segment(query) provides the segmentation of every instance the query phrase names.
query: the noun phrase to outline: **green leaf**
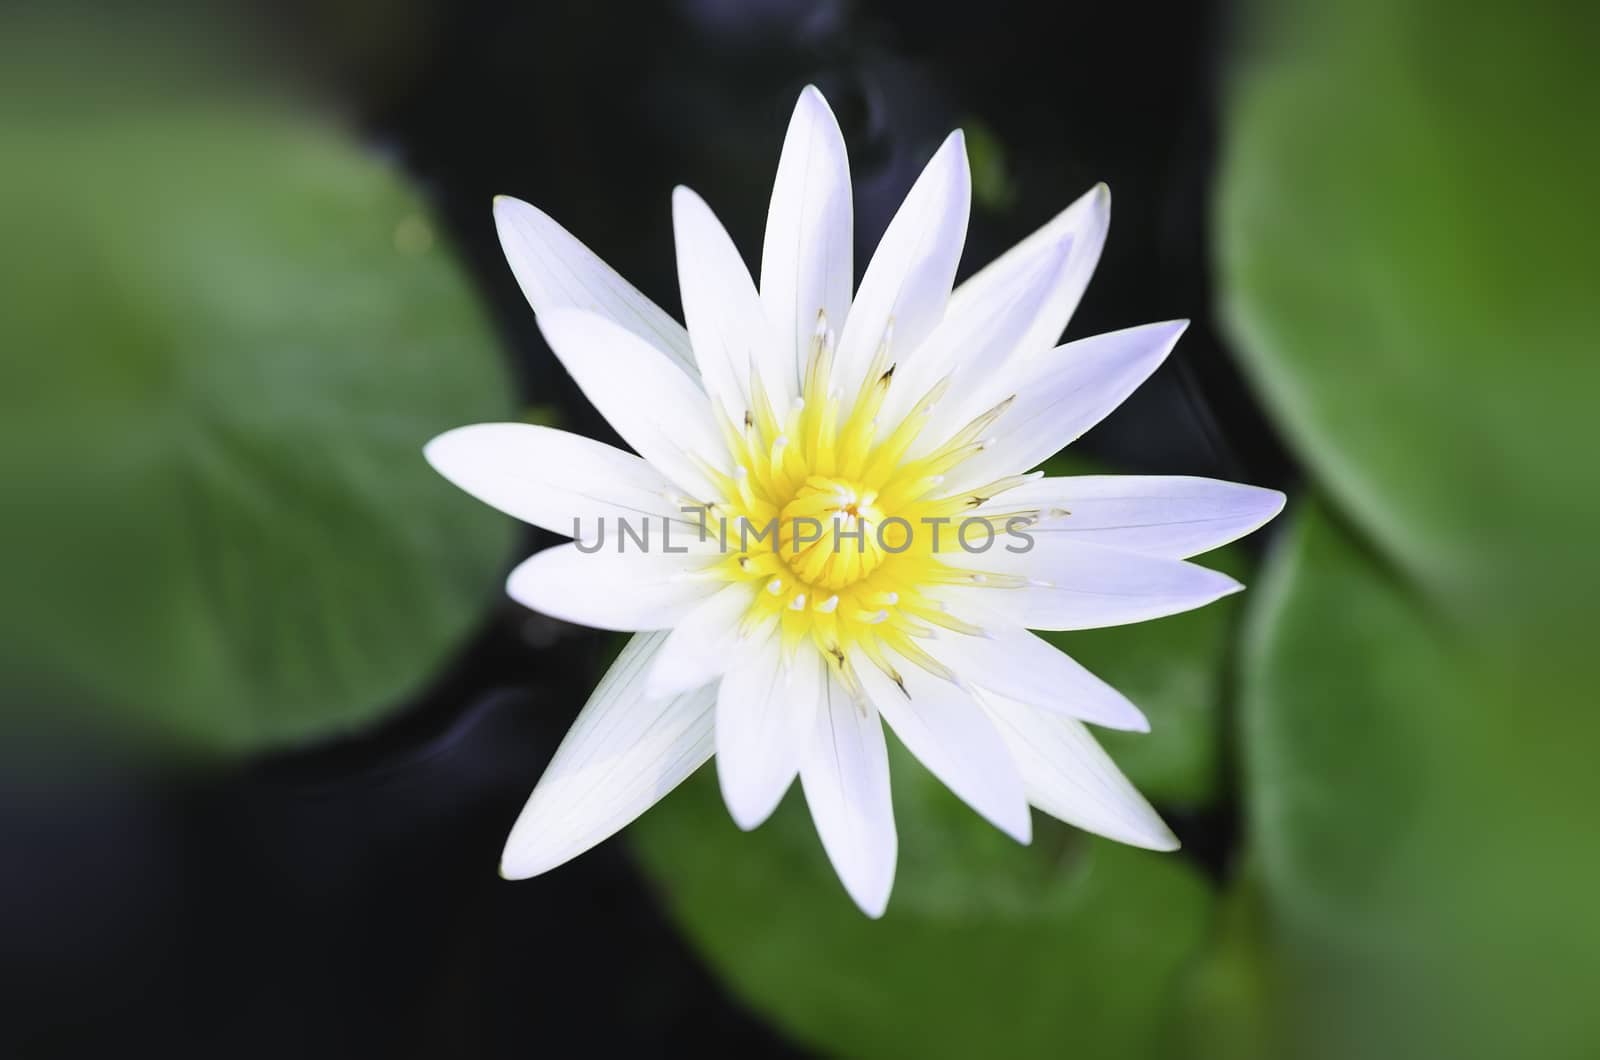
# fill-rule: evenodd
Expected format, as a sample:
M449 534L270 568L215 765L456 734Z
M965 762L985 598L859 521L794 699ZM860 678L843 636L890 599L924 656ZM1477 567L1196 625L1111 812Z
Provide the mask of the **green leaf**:
M1592 239L1577 220L1591 214L1600 98L1592 72L1593 13L1580 6L1358 2L1256 6L1249 48L1230 97L1219 207L1223 296L1244 360L1275 416L1333 504L1299 512L1293 535L1252 598L1242 729L1250 840L1261 896L1255 951L1279 1039L1269 1056L1592 1056L1588 995L1600 977L1600 850L1582 813L1600 797L1590 757L1600 735L1592 697L1600 675L1587 633L1600 571L1591 554L1600 523L1600 494L1585 488L1589 408L1600 370L1590 351L1600 316L1593 294ZM1230 929L1224 945L1243 954L1253 945Z
M1600 169L1600 85L1593 72L1594 9L1587 5L1361 1L1328 5L1255 3L1252 41L1230 95L1218 206L1223 303L1244 362L1304 461L1341 510L1422 588L1467 620L1521 636L1552 608L1580 618L1600 580L1591 552L1600 530L1600 492L1576 485L1591 478L1593 395L1600 386L1593 236L1594 173Z
M1344 531L1315 506L1297 513L1292 531L1258 588L1247 644L1243 726L1249 821L1264 906L1264 943L1283 1042L1276 1056L1580 1056L1592 1045L1589 993L1600 977L1600 924L1592 914L1600 885L1600 855L1585 814L1600 792L1589 760L1600 733L1588 691L1559 672L1525 672L1451 634ZM1562 728L1545 730L1530 721L1553 709L1563 712Z
M830 1054L865 1057L1082 1056L1109 1058L1152 1056L1161 1037L1164 1007L1182 967L1204 939L1211 905L1210 886L1179 857L1137 850L1084 835L1036 815L1034 844L1022 848L972 814L891 739L893 790L901 848L894 892L884 918L870 921L848 900L825 858L796 785L771 821L749 834L737 830L724 807L711 765L635 824L631 835L647 870L658 881L671 911L730 989L797 1039Z
M1277 1045L1282 1039L1272 1021L1276 1015L1272 1001L1273 970L1268 966L1263 907L1257 875L1252 865L1236 868L1234 878L1218 898L1211 945L1190 965L1175 1000L1165 1056L1199 1060L1273 1060L1285 1054Z
M507 521L453 490L424 464L421 445L451 425L511 416L511 387L478 304L431 227L423 204L383 162L354 149L330 128L283 107L217 90L165 91L128 72L97 82L95 66L68 65L83 76L77 92L6 126L7 194L0 203L0 230L7 232L5 378L0 381L0 473L8 499L0 550L14 561L0 618L0 698L63 730L97 727L162 748L229 752L302 741L369 722L405 700L446 661L495 597L513 532ZM112 106L83 85L128 86ZM50 52L63 63L82 54Z

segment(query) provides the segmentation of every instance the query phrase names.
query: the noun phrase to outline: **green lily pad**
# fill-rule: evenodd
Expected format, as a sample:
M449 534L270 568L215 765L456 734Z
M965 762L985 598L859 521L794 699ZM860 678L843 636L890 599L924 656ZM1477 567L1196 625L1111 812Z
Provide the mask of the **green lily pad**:
M1292 534L1261 580L1247 638L1243 727L1248 819L1263 911L1260 931L1277 1025L1286 1038L1274 1056L1580 1056L1593 1045L1588 986L1600 979L1600 927L1591 912L1600 889L1600 852L1584 814L1600 793L1589 759L1600 728L1583 690L1561 673L1529 674L1451 634L1369 553L1313 506L1297 514Z
M1600 676L1587 632L1600 569L1590 556L1600 524L1600 493L1583 488L1589 409L1600 371L1590 351L1600 314L1592 289L1592 240L1577 219L1591 215L1600 98L1592 72L1593 13L1579 6L1355 3L1256 5L1249 47L1230 96L1218 209L1224 301L1245 364L1329 502L1306 510L1251 601L1242 730L1248 833L1260 902L1255 958L1269 989L1263 1022L1281 1036L1268 1056L1592 1056L1589 985L1600 980L1600 938L1592 897L1600 891L1600 849L1582 812L1600 796L1590 758L1600 733L1592 696ZM1251 948L1233 931L1222 942L1238 954Z
M1600 570L1589 558L1600 529L1600 492L1580 487L1593 449L1593 396L1600 384L1593 337L1600 332L1600 300L1594 297L1593 185L1600 162L1600 86L1593 73L1594 11L1585 5L1354 2L1255 4L1248 49L1230 94L1217 206L1223 305L1242 359L1283 430L1338 508L1420 587L1468 621L1520 634L1552 607L1576 618L1600 584Z
M0 210L9 249L0 268L8 294L0 463L7 499L0 549L16 559L0 614L0 693L17 717L70 734L101 733L168 751L235 752L302 741L367 723L402 703L449 658L495 598L514 532L508 521L461 495L426 467L420 448L433 434L460 423L510 417L512 389L479 306L418 198L389 167L325 125L286 107L223 92L167 91L126 71L97 83L95 66L68 65L83 82L73 94L7 125L7 193ZM130 86L111 107L84 84ZM40 40L64 63L78 55L48 35Z
M1184 965L1205 939L1212 900L1210 886L1184 860L1099 840L1035 815L1035 841L1023 848L982 821L953 797L891 738L893 789L900 844L895 890L882 920L868 920L846 897L823 853L796 785L772 819L753 833L742 833L729 819L710 765L632 827L634 846L678 922L731 990L797 1040L833 1055L870 1057L1087 1056L1110 1058L1153 1056L1162 1033L1163 1007Z

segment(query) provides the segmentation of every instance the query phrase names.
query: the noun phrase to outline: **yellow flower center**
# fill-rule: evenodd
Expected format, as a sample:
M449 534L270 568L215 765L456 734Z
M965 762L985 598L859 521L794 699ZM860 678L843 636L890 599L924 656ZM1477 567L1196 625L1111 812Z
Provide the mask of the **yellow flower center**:
M877 492L840 479L818 475L809 477L779 514L779 551L797 580L812 587L834 590L848 587L868 575L882 563L886 553L879 538L884 532L884 515L875 505Z
M978 574L940 559L957 549L959 523L980 518L1002 533L1019 518L1037 518L1037 511L976 515L973 510L994 495L1031 477L1016 475L976 490L947 495L939 489L947 472L982 449L984 435L1009 401L978 417L933 451L913 457L908 455L947 384L934 384L899 424L883 425L877 420L894 375L887 336L852 401L831 390L832 336L821 316L799 396L788 409L775 409L759 378L751 381L748 409L718 411L734 467L733 476L715 475L723 497L709 507L727 556L717 570L727 581L752 581L758 588L746 622L750 629L776 622L790 654L809 641L827 658L846 687L858 693L853 667L862 656L899 680L884 647L944 677L951 674L915 643L940 627L970 634L980 630L950 615L927 591L938 586L963 583L1004 584L1003 576Z

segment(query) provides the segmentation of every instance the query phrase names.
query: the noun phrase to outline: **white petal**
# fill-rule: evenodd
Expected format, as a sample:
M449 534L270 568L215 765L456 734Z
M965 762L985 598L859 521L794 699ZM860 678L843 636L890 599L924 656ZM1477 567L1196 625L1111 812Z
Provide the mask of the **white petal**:
M953 434L1015 392L1022 384L1027 365L1015 356L1034 317L1051 294L1071 252L1070 240L1031 256L1009 286L973 305L959 317L948 316L906 362L898 367L879 419L885 423L899 423L935 384L948 377L948 389L934 407L909 455L914 458L940 446Z
M502 856L501 874L511 880L542 874L591 848L631 822L703 764L713 751L714 689L704 688L663 700L645 696L644 675L667 635L647 632L633 637L601 681L562 742L511 831Z
M1164 851L1177 849L1179 842L1080 722L1034 708L991 693L982 693L982 701L1009 748L1022 775L1030 802L1045 813L1081 828L1135 846Z
M672 481L702 501L718 495L703 466L726 470L728 462L724 444L718 433L707 396L688 376L677 370L653 348L632 333L596 314L561 308L540 314L539 323L546 340L585 394L628 444Z
M995 826L1025 845L1031 838L1031 820L1020 777L1002 740L970 692L891 654L904 686L904 691L873 664L859 666L858 675L874 705L909 750L954 793Z
M1018 352L1023 359L1046 351L1057 343L1090 280L1101 253L1110 222L1110 192L1106 184L1098 184L1042 227L963 283L953 292L946 318L955 320L971 312L982 312L985 303L1000 296L1035 268L1038 258L1049 254L1064 241L1071 243L1071 254L1064 268L1056 272L1049 297L1032 313L1023 336L1018 341Z
M698 379L686 330L550 217L528 203L506 196L497 196L494 202L494 216L502 248L524 294L537 315L556 309L569 308L597 313L639 336L693 377Z
M1116 690L1053 645L1025 629L1002 621L983 622L987 636L942 636L937 645L939 660L954 670L964 681L1036 707L1114 729L1149 732L1148 722L1140 710Z
M824 660L813 650L803 649L789 668L781 664L781 639L771 635L748 657L736 662L723 677L718 696L716 731L717 769L721 789L733 819L744 830L754 829L771 815L797 774L815 724L824 673Z
M739 660L765 630L746 637L742 625L754 596L755 589L750 583L740 582L724 586L679 620L653 665L649 680L651 695L670 695L700 686L720 676Z
M1034 534L1060 535L1076 541L1173 558L1185 558L1207 552L1258 529L1281 511L1286 497L1276 490L1204 478L1176 476L1103 476L1046 477L1008 490L984 506L984 510L998 512L1039 508L1043 521L1029 531Z
M801 766L801 780L807 803L824 848L849 895L868 916L876 918L883 914L893 882L897 851L897 841L891 801L886 747L877 711L869 704L857 704L831 675L816 717L816 727Z
M891 361L911 355L943 317L965 238L970 206L970 176L963 135L958 131L950 135L922 172L887 228L866 271L838 341L834 380L844 394L856 393L892 320Z
M675 187L672 199L678 273L684 311L696 359L708 390L735 423L748 407L748 389L753 363L764 357L770 361L775 341L747 267L732 241L707 204L689 188Z
M953 490L978 486L1031 468L1081 436L1122 403L1163 362L1187 326L1186 320L1133 327L1068 343L1034 359L1025 378L1016 387L1017 400L1001 418L986 449L957 467L948 477L947 486Z
M507 594L523 605L565 621L598 628L622 631L667 629L677 624L712 595L719 583L700 576L700 569L717 558L702 552L685 555L640 551L630 539L621 553L610 539L594 553L584 553L576 543L549 548L527 559L513 570L507 581Z
M1012 553L999 544L981 553L940 552L940 559L976 572L1028 579L1028 584L1006 588L1000 579L968 586L958 585L946 590L952 603L972 602L1029 629L1062 630L1096 628L1145 621L1197 608L1243 588L1231 577L1188 562L1078 543L1059 535L1040 534L1029 552Z
M433 439L423 448L426 459L446 479L478 499L514 517L556 533L592 541L603 525L611 533L622 520L639 527L647 523L659 534L668 520L673 524L669 544L674 548L697 538L701 522L698 513L684 513L677 488L638 456L575 434L527 423L483 423L453 429Z
M786 134L769 208L761 264L761 300L778 336L781 360L774 362L788 369L779 382L786 400L799 393L799 385L810 351L820 309L836 335L845 322L853 283L851 182L844 141L835 118L818 89L809 85L801 93Z
M896 375L899 392L886 403L885 421L895 423L944 373L956 369L947 396L936 405L912 456L925 452L985 411L1031 387L1038 372L1037 360L1053 348L1083 293L1098 260L1109 225L1110 191L1102 183L955 290L940 328L911 361L923 373L916 377ZM935 350L940 338L947 335L969 337L948 343L948 352Z

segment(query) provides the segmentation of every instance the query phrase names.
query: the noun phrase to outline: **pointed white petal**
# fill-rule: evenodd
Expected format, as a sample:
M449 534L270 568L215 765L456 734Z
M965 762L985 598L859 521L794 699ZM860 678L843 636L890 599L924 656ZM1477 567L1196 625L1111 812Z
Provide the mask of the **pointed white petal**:
M958 131L950 135L921 174L887 228L866 271L838 341L834 380L844 394L856 393L892 321L891 360L909 357L942 319L964 243L970 207L970 177L963 135Z
M707 388L734 423L741 419L747 406L752 363L771 359L775 340L749 272L735 245L707 204L689 188L675 187L672 199L678 273L684 311L696 359Z
M989 693L982 693L982 702L1009 748L1022 775L1030 802L1045 813L1081 828L1135 846L1164 851L1176 849L1180 843L1080 722Z
M1047 477L1010 489L984 506L983 510L999 512L1038 508L1042 521L1028 531L1036 535L1060 535L1076 541L1173 558L1185 558L1215 549L1257 529L1281 512L1286 499L1280 491L1204 478L1176 476L1104 476Z
M1019 774L1002 740L970 692L892 654L905 691L873 664L859 666L858 675L874 705L909 750L955 794L996 827L1025 845L1031 838L1031 819Z
M593 313L560 308L540 314L539 323L546 340L583 391L623 439L664 475L701 501L717 495L704 469L706 465L725 471L729 460L714 421L708 397L698 386L636 335Z
M955 585L947 590L953 604L974 603L1026 628L1050 630L1086 629L1140 622L1197 608L1243 588L1230 576L1187 562L1075 542L1060 535L1040 534L1029 552L1013 553L998 544L981 553L940 552L941 560L979 573L973 585ZM1010 587L999 581L982 582L985 574L1028 578L1028 584Z
M963 283L953 292L946 318L957 319L971 312L982 312L985 303L1000 296L1036 267L1036 261L1064 241L1071 243L1071 254L1064 268L1056 272L1050 294L1030 316L1017 343L1018 354L1025 359L1055 347L1082 295L1098 262L1110 222L1110 194L1108 186L1099 183L1042 227Z
M893 881L897 851L897 841L891 801L886 747L877 711L869 704L857 704L830 674L816 717L816 727L801 766L801 780L807 803L824 848L849 895L867 915L876 919L884 913Z
M950 379L945 395L932 407L928 420L909 454L912 458L933 450L966 425L1024 386L1028 364L1016 355L1031 321L1051 294L1071 252L1070 240L1032 255L1010 285L975 304L959 317L947 316L906 363L898 366L879 419L885 423L899 423L937 382Z
M853 283L851 182L844 140L831 110L817 88L808 85L800 96L787 131L771 197L761 263L761 300L778 336L779 358L771 385L781 385L785 400L797 395L821 309L836 335L845 324Z
M712 595L719 583L705 578L699 571L717 555L702 552L683 555L639 551L631 540L619 554L608 530L608 540L594 553L585 553L574 543L547 549L522 562L509 574L507 594L523 605L556 618L591 627L621 631L655 630L673 627Z
M1082 435L1122 403L1163 362L1187 326L1186 320L1133 327L1068 343L1035 358L1016 389L1017 399L996 425L990 445L952 471L947 484L953 490L979 485L1032 468Z
M594 312L629 330L660 351L693 378L698 379L686 330L550 217L528 203L506 196L497 196L494 202L494 216L502 248L522 291L537 315L563 307Z
M446 479L478 499L514 517L556 533L592 541L603 526L613 534L621 520L636 525L652 524L653 533L661 533L666 522L673 523L669 544L674 548L698 538L700 519L695 513L683 513L678 489L639 457L580 435L526 423L484 423L455 428L433 439L423 448L426 459Z
M1053 645L1025 629L996 619L983 624L987 636L952 635L938 640L938 658L969 683L1036 707L1114 729L1149 732L1149 724L1141 711L1117 691Z
M723 587L681 618L652 666L649 682L651 694L660 696L674 694L703 685L726 672L765 631L752 632L741 629L756 590L750 583L740 582Z
M567 734L512 829L502 856L501 875L516 880L543 873L586 851L631 822L703 764L713 751L714 688L704 688L665 700L646 697L643 678L652 659L666 639L665 633L645 633L633 637L595 690Z
M721 789L732 817L742 830L754 829L770 816L796 776L816 723L825 663L816 651L804 647L790 667L782 666L780 638L769 637L747 657L734 663L720 682L716 727L717 769Z

